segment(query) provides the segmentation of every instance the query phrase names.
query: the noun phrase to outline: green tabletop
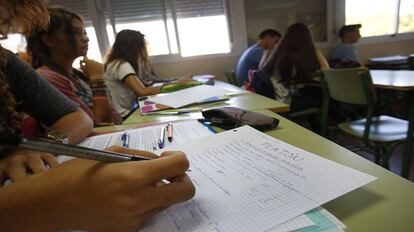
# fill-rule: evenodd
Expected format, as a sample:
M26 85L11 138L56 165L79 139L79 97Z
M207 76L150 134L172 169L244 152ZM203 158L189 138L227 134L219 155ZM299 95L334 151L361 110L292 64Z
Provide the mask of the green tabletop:
M409 181L389 171L330 141L266 109L253 111L268 115L280 119L279 128L266 132L268 135L341 164L345 165L377 177L378 179L367 185L331 201L323 206L341 220L347 227L347 231L414 231L414 185ZM124 129L138 127L143 123L137 123L135 124L127 124L120 126L105 128L95 129L96 132L103 131L110 129ZM144 120L148 122L165 122L169 120L174 120L174 117L151 116ZM197 118L196 114L191 117Z
M377 177L379 178L373 182L328 203L323 206L341 220L347 227L347 231L414 231L414 184L407 180L344 148L274 113L266 110L257 111L279 119L280 123L277 129L267 132L268 135L341 164L345 165Z
M236 94L231 96L229 100L222 102L213 103L194 106L204 109L215 108L213 107L229 106L241 108L247 110L252 110L267 109L277 113L289 111L289 105L283 103L251 92L246 91L240 88L221 81L216 81L215 86L231 91ZM161 120L164 121L186 119L198 118L202 118L200 112L187 114L173 116L169 115L152 115L142 116L139 110L137 110L129 116L124 122L123 124L127 124L145 122L157 121Z

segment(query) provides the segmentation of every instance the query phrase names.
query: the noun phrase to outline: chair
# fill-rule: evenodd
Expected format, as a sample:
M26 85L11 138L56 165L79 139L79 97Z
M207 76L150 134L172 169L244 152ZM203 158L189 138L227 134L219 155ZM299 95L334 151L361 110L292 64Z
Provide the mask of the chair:
M343 132L362 139L362 144L359 148L367 151L375 155L375 162L388 169L388 161L395 147L406 139L407 130L408 126L408 122L397 118L385 115L374 115L375 108L377 104L377 98L375 90L369 71L364 68L352 68L348 69L323 69L320 76L323 89L325 93L322 105L322 135L326 136L327 132L329 105L329 97L342 103L367 106L366 117L358 120L339 123L337 126Z
M236 86L240 87L241 85L235 74L235 72L236 71L233 70L225 72L226 77L228 82L229 83Z

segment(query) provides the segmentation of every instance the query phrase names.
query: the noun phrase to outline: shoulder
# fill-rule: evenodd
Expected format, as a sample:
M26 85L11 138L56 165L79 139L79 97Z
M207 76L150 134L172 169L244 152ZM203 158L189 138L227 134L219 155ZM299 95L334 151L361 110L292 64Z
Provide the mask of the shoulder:
M249 48L249 50L250 48L249 53L253 55L259 54L262 54L264 51L264 49L256 44L254 45L253 46Z
M354 50L353 46L350 44L342 44L342 43L338 45L334 48L337 50L343 51Z
M110 79L123 80L126 76L131 75L136 75L135 71L131 64L128 62L124 60L122 60L118 59L120 60L115 60L108 63L107 70L105 76L105 78Z
M39 67L36 71L40 76L44 78L50 82L57 83L65 83L69 82L67 78L59 73L56 72L45 67Z
M133 71L134 70L132 66L129 62L126 61L121 59L116 59L118 60L114 60L108 63L108 70L114 71L131 70Z

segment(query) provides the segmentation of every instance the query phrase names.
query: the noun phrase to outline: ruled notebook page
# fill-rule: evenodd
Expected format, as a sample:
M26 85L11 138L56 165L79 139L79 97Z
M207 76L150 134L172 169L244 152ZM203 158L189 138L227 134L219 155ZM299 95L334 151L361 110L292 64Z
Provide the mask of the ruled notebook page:
M190 201L173 206L151 219L141 231L271 231L279 225L346 193L372 181L377 178L323 158L268 136L248 126L244 126L235 130L226 131L204 139L197 140L170 149L185 151L190 162L190 170L189 175L196 187L196 196Z

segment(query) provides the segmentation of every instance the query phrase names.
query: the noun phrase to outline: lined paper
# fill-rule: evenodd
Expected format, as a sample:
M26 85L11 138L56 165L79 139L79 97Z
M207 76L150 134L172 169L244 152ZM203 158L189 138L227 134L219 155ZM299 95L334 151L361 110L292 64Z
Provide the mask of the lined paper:
M154 152L154 151L158 150L158 140L160 137L160 129L168 124L164 124L134 129L102 135L93 136L86 139L79 144L81 146L102 150L113 145L117 145L122 146L122 142L121 137L124 132L126 132L130 135L129 148ZM169 146L182 144L195 139L198 139L215 134L196 120L187 120L173 123L173 139L171 142L165 137L165 147L168 148ZM63 156L59 156L58 159L61 163L71 158L72 157Z
M171 149L184 151L190 161L191 170L188 174L197 188L196 196L190 201L173 206L152 219L142 231L270 231L278 225L301 215L331 200L368 183L377 178L326 159L293 146L266 135L248 126L220 133L210 137L188 143L183 146L176 146Z

